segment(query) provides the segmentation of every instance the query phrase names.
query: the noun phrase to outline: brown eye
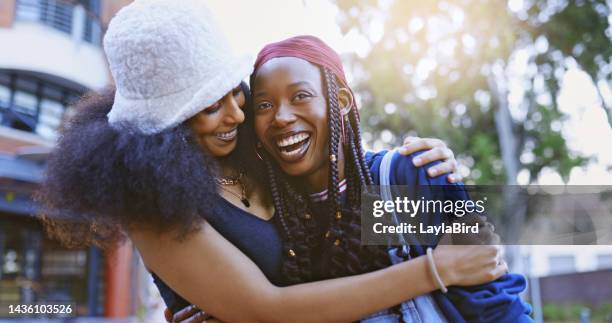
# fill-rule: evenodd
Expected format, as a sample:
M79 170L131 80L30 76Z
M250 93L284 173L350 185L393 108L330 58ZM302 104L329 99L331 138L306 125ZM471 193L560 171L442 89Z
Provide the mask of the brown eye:
M255 105L255 110L258 111L262 111L268 109L270 109L272 106L272 104L268 102L262 102Z
M313 96L309 93L304 91L301 91L297 93L293 98L294 101L298 101L306 99L311 97Z
M212 105L204 109L202 112L206 114L212 114L218 111L221 107L221 103L217 101Z

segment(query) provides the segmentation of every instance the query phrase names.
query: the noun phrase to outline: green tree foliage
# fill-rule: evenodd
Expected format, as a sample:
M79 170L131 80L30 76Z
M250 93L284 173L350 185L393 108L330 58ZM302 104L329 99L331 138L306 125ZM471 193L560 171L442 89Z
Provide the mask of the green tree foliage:
M411 129L422 136L433 136L445 139L472 171L470 181L476 183L513 183L519 170L528 170L532 182L544 167L556 170L566 181L572 168L586 163L588 159L569 151L561 132L561 125L565 117L558 107L557 99L563 74L568 67L575 66L585 71L594 80L608 86L612 76L612 29L610 25L610 5L603 0L566 1L562 0L530 1L511 1L466 0L432 1L384 0L338 0L342 32L355 41L356 54L346 58L347 65L353 76L353 85L359 95L366 142L375 146L383 139L388 144L397 144L402 140L398 136ZM522 91L515 93L516 83Z

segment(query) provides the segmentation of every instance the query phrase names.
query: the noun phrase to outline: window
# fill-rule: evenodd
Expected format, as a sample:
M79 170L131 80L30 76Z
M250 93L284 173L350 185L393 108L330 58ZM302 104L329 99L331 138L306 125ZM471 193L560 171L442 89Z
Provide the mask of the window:
M30 21L38 21L40 18L40 10L37 9L39 5L39 0L19 0L17 4L16 16L17 20Z
M0 108L2 108L7 107L10 102L10 94L11 92L9 87L4 85L0 85Z
M101 37L101 30L99 16L100 18L100 0L80 0L79 2L83 5L86 10L86 17L84 35L83 34L84 40L90 43L96 44L100 43Z
M575 260L573 255L562 255L558 256L549 256L549 272L552 274L556 274L567 273L576 271L575 266Z
M38 101L37 97L33 94L21 91L16 91L14 99L15 110L21 112L30 114L35 115L37 109Z
M3 121L4 119L4 112L2 111L8 110L9 105L10 103L10 99L11 91L9 87L4 85L0 85L0 125L4 123Z
M601 254L597 256L597 268L599 269L603 269L612 268L612 254Z
M12 107L12 120L9 125L13 128L26 131L31 131L35 128L37 113L38 98L33 94L17 90L14 95L14 101Z
M35 133L46 139L53 140L57 139L57 132L64 117L67 102L72 102L80 96L85 89L68 88L46 80L38 76L8 71L0 71L0 124L12 128Z
M17 0L16 11L16 19L22 21L33 21L41 23L52 28L70 35L78 32L78 38L93 44L100 44L101 30L99 19L100 15L100 0L59 1L57 0ZM80 14L75 14L75 4L82 7Z
M36 128L36 132L43 137L49 139L56 139L57 135L56 131L59 127L61 122L64 110L64 106L59 102L54 100L46 99L42 99L41 103L41 107L40 111L39 118Z
M70 34L72 29L72 4L64 1L44 0L17 0L16 13L17 20L28 21L37 21L53 28Z

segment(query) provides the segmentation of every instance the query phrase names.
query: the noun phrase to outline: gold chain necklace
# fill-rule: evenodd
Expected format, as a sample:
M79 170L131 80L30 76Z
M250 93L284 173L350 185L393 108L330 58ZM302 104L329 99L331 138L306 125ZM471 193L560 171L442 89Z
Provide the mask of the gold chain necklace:
M226 177L214 178L221 189L239 198L242 203L243 203L245 207L250 208L250 203L247 197L246 192L246 186L242 180L243 174L241 171L238 176L239 177L234 178ZM235 185L240 185L241 189L240 195L224 187L225 186L232 186Z
M238 177L233 178L231 177L219 177L215 178L216 182L221 185L234 185L239 184L241 179L243 176L243 172L240 172L238 176Z

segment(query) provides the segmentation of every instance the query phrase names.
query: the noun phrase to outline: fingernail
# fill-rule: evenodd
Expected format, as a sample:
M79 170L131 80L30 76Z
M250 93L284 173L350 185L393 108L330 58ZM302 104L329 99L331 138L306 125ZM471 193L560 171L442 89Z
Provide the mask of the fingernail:
M416 157L418 158L414 158L413 160L413 164L418 167L419 166L421 166L422 160L423 159Z
M454 183L457 181L456 177L453 175L449 175L449 182Z
M437 170L433 169L431 169L428 171L430 176L432 176L432 177L437 175L438 171L437 173Z

